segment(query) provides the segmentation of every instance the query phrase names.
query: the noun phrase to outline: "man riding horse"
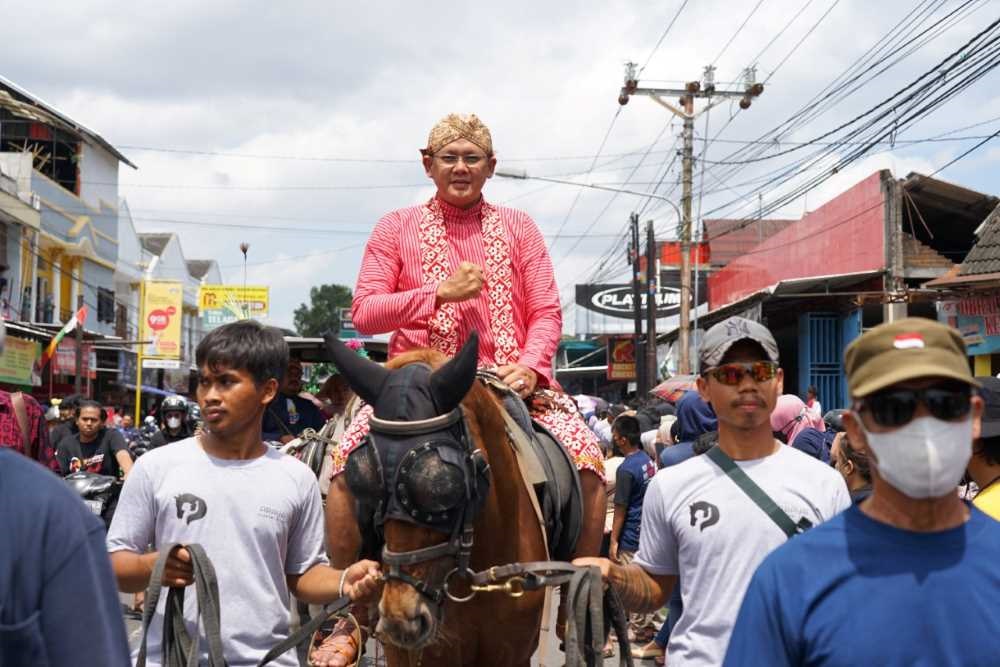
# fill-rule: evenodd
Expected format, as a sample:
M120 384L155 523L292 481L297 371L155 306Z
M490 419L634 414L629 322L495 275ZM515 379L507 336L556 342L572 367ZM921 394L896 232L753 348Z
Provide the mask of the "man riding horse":
M494 173L497 162L488 128L474 115L449 114L431 130L426 147L421 150L423 167L438 189L427 203L393 211L378 222L366 246L351 311L356 329L365 334L392 332L389 349L391 357L415 348L431 348L453 357L473 330L479 333L479 367L493 369L499 378L526 401L535 420L546 427L568 449L579 471L584 503L583 523L576 550L581 555L599 552L604 506L603 456L597 440L553 377L552 360L562 333L562 315L558 289L544 239L532 219L521 211L491 204L482 197L483 185ZM333 455L333 476L327 500L326 526L331 558L336 565L353 562L362 544L353 499L343 475L348 455L367 434L371 408L365 407L353 421ZM313 656L313 665L336 667L353 664L358 651L348 628L339 627Z

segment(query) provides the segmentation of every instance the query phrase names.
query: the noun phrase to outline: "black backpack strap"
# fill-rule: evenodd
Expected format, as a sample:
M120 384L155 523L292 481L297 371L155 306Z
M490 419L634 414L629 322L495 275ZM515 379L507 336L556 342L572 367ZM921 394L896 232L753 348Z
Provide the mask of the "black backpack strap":
M790 538L799 533L800 529L784 511L717 445L707 451L705 455L721 468L724 473L762 510L766 513L771 520Z

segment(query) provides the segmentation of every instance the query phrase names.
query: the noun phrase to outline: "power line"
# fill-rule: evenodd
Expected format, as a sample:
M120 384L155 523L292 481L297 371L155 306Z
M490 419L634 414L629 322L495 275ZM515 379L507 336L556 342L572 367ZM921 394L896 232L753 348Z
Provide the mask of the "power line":
M968 149L955 158L933 172L928 177L932 177L964 158L991 140L1000 135L1000 130L992 134Z
M671 30L690 0L684 0L671 20L647 57L645 62L638 71L639 76L643 72Z
M756 4L735 32L726 43L718 54L711 63L711 67L715 65L728 49L736 38L742 31L763 3L765 0L758 0L757 4Z

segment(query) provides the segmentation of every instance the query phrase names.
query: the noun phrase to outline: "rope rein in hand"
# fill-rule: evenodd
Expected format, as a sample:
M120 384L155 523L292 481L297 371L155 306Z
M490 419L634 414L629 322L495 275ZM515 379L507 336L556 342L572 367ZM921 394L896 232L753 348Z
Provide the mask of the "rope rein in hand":
M162 579L167 560L176 547L183 546L191 556L198 607L198 620L207 641L209 667L227 667L223 652L220 618L220 600L217 577L212 562L199 544L167 544L162 547L152 573L143 611L143 635L135 667L146 667L148 632L163 590ZM184 612L185 589L181 587L169 587L166 596L162 642L162 667L199 667L200 635L190 636L185 625ZM270 650L258 663L258 667L266 665L313 636L323 623L346 609L351 603L350 597L343 596L326 606L323 611Z
M565 586L568 611L565 639L566 667L598 667L602 665L607 613L619 640L619 667L633 667L626 616L618 595L611 586L605 588L599 569L595 567L578 567L566 562L538 561L496 566L471 575L472 592L503 592L518 598L525 592L555 586ZM183 546L191 556L198 607L198 619L207 641L209 667L227 667L222 647L218 582L213 565L202 547L197 544L171 544L162 547L152 573L143 611L143 635L135 667L146 667L148 632L163 590L162 579L167 560L176 547ZM184 622L184 587L169 587L166 596L162 642L163 667L198 667L200 654L200 635L191 637ZM343 612L351 603L350 597L342 596L324 608L322 612L274 647L259 661L258 667L266 665L312 636L329 619Z

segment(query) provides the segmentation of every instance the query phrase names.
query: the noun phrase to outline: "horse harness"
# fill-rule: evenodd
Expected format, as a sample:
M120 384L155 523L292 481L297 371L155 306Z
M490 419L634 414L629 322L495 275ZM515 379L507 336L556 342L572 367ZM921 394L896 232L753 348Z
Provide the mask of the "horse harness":
M369 417L370 433L349 456L346 467L347 484L357 499L373 507L376 530L381 534L386 519L397 519L449 534L448 540L440 544L408 551L396 552L383 546L381 561L386 568L385 579L405 582L440 607L446 596L456 602L468 601L472 596L459 597L449 592L447 583L456 575L467 577L472 574L469 566L474 540L474 522L487 497L490 483L489 466L482 452L472 442L460 405L444 415L419 421L393 421ZM455 565L440 581L433 584L404 572L402 568L435 560L443 557L453 557Z

